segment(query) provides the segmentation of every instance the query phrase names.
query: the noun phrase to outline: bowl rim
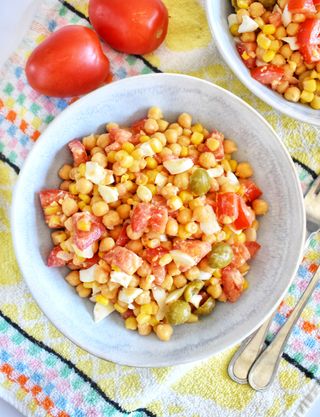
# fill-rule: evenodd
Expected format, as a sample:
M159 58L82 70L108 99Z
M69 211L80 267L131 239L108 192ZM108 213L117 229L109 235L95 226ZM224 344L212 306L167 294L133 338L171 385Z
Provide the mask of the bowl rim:
M264 322L275 310L286 293L294 278L298 269L303 253L306 232L305 228L306 220L306 214L303 200L303 196L297 172L295 168L294 163L287 149L270 124L264 119L262 115L239 97L227 90L209 81L188 75L180 74L154 73L156 74L138 75L118 80L97 89L82 97L78 100L70 105L60 113L55 118L47 127L41 135L29 153L22 167L12 194L12 202L10 212L10 220L13 245L16 258L23 278L34 300L48 320L68 339L77 346L89 353L101 359L110 361L122 365L146 368L153 367L164 367L195 362L202 360L217 354L239 343L259 328ZM301 236L298 257L286 286L281 294L272 307L253 328L249 329L241 336L233 336L229 337L229 342L224 346L217 348L214 352L203 351L191 357L181 358L178 362L172 363L172 361L164 359L155 365L154 363L148 363L147 357L143 364L132 361L131 356L126 360L122 360L116 361L108 357L108 352L104 355L98 353L95 349L76 340L70 332L59 322L55 321L55 316L52 309L43 302L36 296L31 283L24 272L24 261L22 253L24 247L20 247L19 232L16 226L15 218L18 216L19 208L17 201L20 193L25 192L21 187L22 180L24 173L33 162L33 155L42 142L46 140L46 131L59 123L61 117L67 113L71 112L87 100L88 96L93 97L116 83L120 84L132 83L135 79L147 78L181 78L187 81L192 79L204 84L211 88L214 88L229 96L243 105L264 123L277 140L287 159L291 170L295 179L297 191L297 202L299 203L296 209L300 210L300 214L303 224L303 230L301 230Z
M303 105L299 103L292 103L296 105L296 109L288 109L288 107L277 102L273 97L263 90L257 89L255 87L256 83L259 83L255 79L248 74L238 71L238 62L232 59L232 58L225 50L219 36L218 30L213 23L214 19L213 9L211 5L212 0L206 0L205 4L207 16L207 20L210 28L212 36L219 51L223 59L234 74L253 94L272 107L281 113L294 119L300 121L319 127L320 125L320 116L304 115L299 112L299 106ZM281 93L276 93L269 89L268 87L264 86L265 89L281 97ZM282 97L284 104L288 104L288 102ZM242 61L241 60L241 65L246 68ZM316 113L318 110L314 110Z

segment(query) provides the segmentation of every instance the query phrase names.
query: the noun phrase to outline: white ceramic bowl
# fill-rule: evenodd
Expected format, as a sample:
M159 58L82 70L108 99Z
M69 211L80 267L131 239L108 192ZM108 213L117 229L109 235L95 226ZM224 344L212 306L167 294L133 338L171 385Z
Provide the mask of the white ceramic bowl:
M122 364L138 366L157 366L174 365L202 359L238 342L259 326L275 307L288 287L297 267L303 242L305 219L301 192L293 164L286 150L273 130L259 114L236 96L208 82L182 75L157 74L130 78L116 82L95 91L74 103L55 119L37 141L22 169L15 190L12 209L12 229L16 255L24 277L35 299L43 311L59 330L79 346L100 357ZM57 172L60 166L70 160L70 155L65 145L74 138L90 134L110 121L125 125L144 116L147 108L155 104L162 108L167 119L173 120L184 110L210 129L216 128L224 133L226 137L236 140L239 146L237 159L250 161L254 167L256 181L263 190L270 207L268 215L262 219L258 237L263 248L251 263L252 267L248 276L250 286L237 303L219 303L213 314L196 324L177 326L170 342L166 343L159 341L154 334L143 338L136 332L126 330L119 315L115 314L96 325L92 319L92 302L79 298L75 291L64 281L67 269L46 267L46 260L51 247L50 231L44 223L37 193L44 188L59 187Z
M216 44L224 60L235 74L248 89L259 98L277 110L295 119L305 122L320 126L320 114L318 110L314 110L310 106L299 103L293 103L286 100L280 94L275 92L252 78L249 71L242 61L236 49L234 39L229 30L228 25L227 16L234 11L231 5L231 0L206 0L207 18Z

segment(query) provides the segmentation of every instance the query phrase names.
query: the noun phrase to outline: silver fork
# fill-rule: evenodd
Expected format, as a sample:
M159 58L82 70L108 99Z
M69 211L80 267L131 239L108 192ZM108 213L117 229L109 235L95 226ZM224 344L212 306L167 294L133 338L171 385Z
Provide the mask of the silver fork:
M228 367L228 375L235 381L242 384L249 383L251 387L258 391L262 391L268 388L271 384L276 374L280 360L288 339L295 324L299 318L311 294L319 281L320 275L320 269L318 269L310 281L302 296L287 320L268 347L263 350L267 332L272 322L275 313L252 335L243 341L239 348L231 360ZM310 232L315 231L320 224L320 174L312 185L305 197L305 204L307 219L307 228Z

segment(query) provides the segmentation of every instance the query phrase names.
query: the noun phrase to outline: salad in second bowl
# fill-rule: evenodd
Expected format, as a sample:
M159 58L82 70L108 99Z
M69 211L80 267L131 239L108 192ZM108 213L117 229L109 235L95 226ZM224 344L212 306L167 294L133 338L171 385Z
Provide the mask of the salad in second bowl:
M282 95L287 101L309 104L313 109L320 110L320 50L319 46L320 40L319 36L320 30L320 0L231 0L236 12L228 15L229 29L235 39L237 49L244 63L250 71L252 77L263 84L268 86Z
M176 122L171 124L165 120L159 107L152 107L145 118L128 127L120 127L115 123L108 123L104 134L92 134L81 139L72 140L68 145L73 157L73 165L63 165L58 172L62 181L60 188L40 191L40 200L46 223L54 230L51 235L54 246L47 261L49 267L67 266L72 270L66 277L67 282L75 288L80 297L88 298L95 304L93 312L95 321L100 321L115 310L124 318L126 329L137 330L142 335L147 335L154 331L161 341L169 340L173 332L173 325L197 322L200 316L210 314L218 301L236 302L248 285L245 277L250 267L248 262L261 247L256 241L259 223L255 217L267 213L268 204L260 198L262 192L252 180L253 170L248 162L238 162L231 156L237 149L236 143L215 130L210 132L199 123L194 123L190 114L182 113Z

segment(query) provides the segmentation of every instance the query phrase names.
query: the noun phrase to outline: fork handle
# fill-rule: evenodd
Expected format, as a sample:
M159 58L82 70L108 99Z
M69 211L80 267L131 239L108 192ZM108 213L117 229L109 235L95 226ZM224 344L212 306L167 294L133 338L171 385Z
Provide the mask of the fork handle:
M319 268L314 276L313 276L298 303L283 326L270 344L262 353L258 358L252 367L249 372L248 381L252 388L259 391L262 391L268 388L274 379L284 348L293 328L297 321L308 300L309 297L316 286L320 276L320 270Z

